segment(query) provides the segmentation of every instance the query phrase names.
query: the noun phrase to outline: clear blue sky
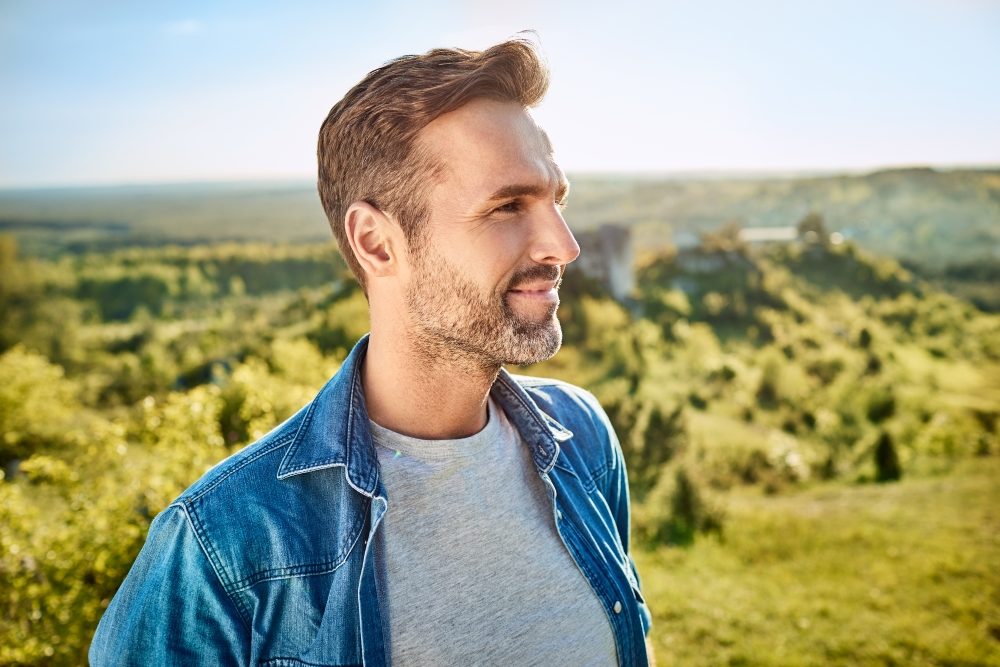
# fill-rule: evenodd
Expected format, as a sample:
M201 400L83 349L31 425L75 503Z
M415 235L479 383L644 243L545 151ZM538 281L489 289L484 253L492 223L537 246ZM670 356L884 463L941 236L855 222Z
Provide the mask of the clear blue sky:
M570 171L865 169L899 164L1000 164L1000 2L993 0L915 0L611 2L293 2L0 1L0 187L132 182L311 177L314 172L315 135L330 106L366 72L395 56L441 46L481 48L525 29L536 29L552 72L551 92L536 114L553 138L561 164Z

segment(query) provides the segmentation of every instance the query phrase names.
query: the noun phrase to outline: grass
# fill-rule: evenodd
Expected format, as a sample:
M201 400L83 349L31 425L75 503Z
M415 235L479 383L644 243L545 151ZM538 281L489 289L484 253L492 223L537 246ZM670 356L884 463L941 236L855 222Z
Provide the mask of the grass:
M730 493L724 540L705 538L686 549L666 547L635 554L645 594L654 612L653 640L660 665L1000 665L1000 458L982 458L961 463L943 476L907 479L893 484L861 486L827 484L775 497L746 492Z

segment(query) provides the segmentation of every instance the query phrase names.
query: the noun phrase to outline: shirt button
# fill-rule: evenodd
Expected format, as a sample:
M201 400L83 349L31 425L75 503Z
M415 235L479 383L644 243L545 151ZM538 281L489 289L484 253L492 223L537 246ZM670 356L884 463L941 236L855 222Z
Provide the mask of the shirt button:
M620 601L616 601L613 606L613 610L615 614L619 614L620 613L622 609L622 605Z
M559 520L561 521L563 517L562 512L559 510L556 511L557 520Z

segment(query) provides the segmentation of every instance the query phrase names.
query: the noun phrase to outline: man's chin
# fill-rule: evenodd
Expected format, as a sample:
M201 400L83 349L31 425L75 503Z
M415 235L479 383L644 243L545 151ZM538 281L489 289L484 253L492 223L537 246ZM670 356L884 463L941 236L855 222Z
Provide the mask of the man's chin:
M549 359L555 355L561 347L562 339L561 328L557 320L553 319L547 326L540 326L532 327L530 332L523 330L517 332L518 344L508 350L503 363L515 365L527 365L541 362Z

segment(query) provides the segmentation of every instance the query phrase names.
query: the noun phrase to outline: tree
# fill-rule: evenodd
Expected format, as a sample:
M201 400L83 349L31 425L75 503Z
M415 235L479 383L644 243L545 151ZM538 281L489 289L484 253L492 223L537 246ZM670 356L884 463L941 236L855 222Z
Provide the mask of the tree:
M811 212L799 222L797 226L799 238L808 245L825 247L829 245L829 238L822 215L815 212Z
M899 480L902 475L902 469L892 438L887 432L883 431L880 435L875 448L874 455L876 467L876 481L880 483Z

